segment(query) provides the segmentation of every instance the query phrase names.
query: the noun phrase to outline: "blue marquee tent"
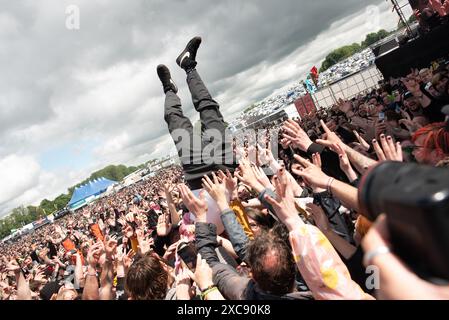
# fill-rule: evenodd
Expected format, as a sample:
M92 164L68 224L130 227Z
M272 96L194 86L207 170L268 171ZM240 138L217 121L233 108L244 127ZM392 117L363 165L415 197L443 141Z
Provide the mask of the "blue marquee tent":
M86 203L86 199L93 196L97 196L105 192L108 187L116 183L117 182L101 177L103 178L96 179L85 184L79 187L75 188L71 199L68 204L70 209L74 209L78 208Z

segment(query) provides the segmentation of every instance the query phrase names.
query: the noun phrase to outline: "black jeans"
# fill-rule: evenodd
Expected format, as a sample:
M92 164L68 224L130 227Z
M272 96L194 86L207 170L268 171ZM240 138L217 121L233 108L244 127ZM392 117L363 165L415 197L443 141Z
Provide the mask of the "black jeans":
M164 118L168 126L169 131L175 143L184 171L187 182L193 190L201 188L201 178L206 175L214 171L229 169L231 172L236 167L232 149L232 143L226 140L226 126L218 104L211 96L198 73L194 68L187 75L187 81L192 98L193 103L196 111L200 113L201 129L201 135L196 137L191 121L183 113L181 102L180 98L171 90L166 93Z

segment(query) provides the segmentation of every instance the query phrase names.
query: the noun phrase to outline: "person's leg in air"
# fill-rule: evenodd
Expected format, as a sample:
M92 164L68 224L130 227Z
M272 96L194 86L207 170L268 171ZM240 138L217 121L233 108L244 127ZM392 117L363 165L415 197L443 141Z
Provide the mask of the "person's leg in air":
M223 142L225 133L225 124L222 116L219 110L219 105L214 101L201 79L196 70L196 54L202 39L197 37L190 41L186 48L177 60L178 65L186 71L187 75L187 82L192 95L192 99L196 110L200 113L203 135L195 136L190 120L183 115L180 100L177 96L168 69L164 66L158 67L158 73L164 88L166 94L165 117L169 130L176 145L182 162L185 179L188 185L197 197L202 189L202 178L207 175L215 171L228 169L232 172L235 167L232 154L232 145L230 144L230 148L213 148L212 156L208 155L210 146L217 144L208 135L208 129L218 133L220 141ZM224 229L220 216L219 210L216 204L210 196L206 195L208 206L207 221L213 223L217 226L217 234L220 234ZM185 153L186 145L181 141L179 141L178 136L179 129L187 129L191 139L186 139L190 144L190 149ZM231 155L227 157L225 154L226 150L230 150ZM188 153L189 157L183 156Z
M168 126L168 129L172 137L177 149L179 157L184 169L188 171L190 166L192 165L192 153L193 127L191 121L183 113L181 101L177 94L178 89L171 77L169 69L164 65L159 65L157 68L157 73L162 84L165 95L164 118Z
M216 147L212 148L203 153L203 162L209 163L212 161L215 165L211 171L222 169L222 170L229 169L232 171L236 167L234 158L230 141L225 141L226 135L226 126L218 104L212 97L202 80L196 69L197 63L196 58L198 49L202 41L201 37L194 37L187 45L176 61L179 66L186 71L187 77L187 83L192 96L192 100L196 111L200 113L200 117L204 144L206 148L208 144L215 139L220 138L222 143L215 143Z

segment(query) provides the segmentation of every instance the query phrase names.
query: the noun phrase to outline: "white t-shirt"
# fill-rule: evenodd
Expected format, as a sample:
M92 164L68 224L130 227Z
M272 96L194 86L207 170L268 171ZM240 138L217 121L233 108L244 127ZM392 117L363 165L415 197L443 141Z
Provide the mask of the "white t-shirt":
M205 196L205 198L208 205L208 210L206 220L208 223L212 223L216 225L217 229L217 235L219 235L224 231L224 227L222 222L221 219L221 213L219 209L216 204L215 200L211 198L209 194L205 191L204 190ZM197 197L199 197L200 192L204 189L199 189L197 190L193 190L192 193ZM195 217L191 212L191 217L192 221L195 221Z

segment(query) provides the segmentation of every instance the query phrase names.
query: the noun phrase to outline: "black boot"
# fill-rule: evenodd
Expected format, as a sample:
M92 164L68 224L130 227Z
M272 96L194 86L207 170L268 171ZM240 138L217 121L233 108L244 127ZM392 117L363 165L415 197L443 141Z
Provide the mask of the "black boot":
M178 91L178 89L176 85L172 79L171 76L169 69L164 65L159 65L157 68L157 72L160 80L162 83L164 91L164 93L167 93L168 91L172 91L176 94Z
M176 63L183 69L187 72L195 68L197 64L196 59L197 51L202 41L201 37L194 37L194 38L190 40L183 52L180 54L176 60Z

